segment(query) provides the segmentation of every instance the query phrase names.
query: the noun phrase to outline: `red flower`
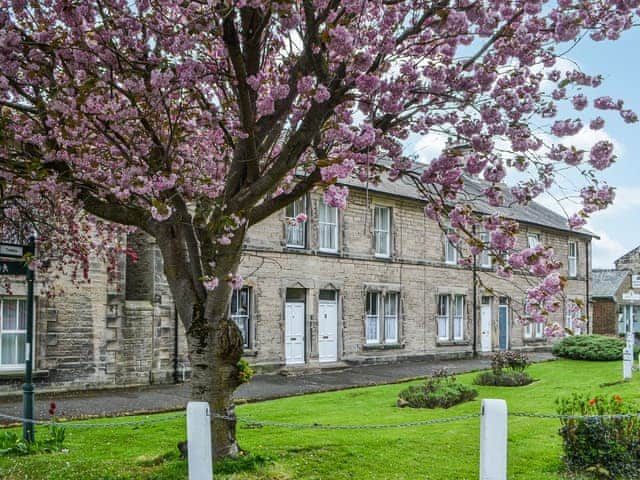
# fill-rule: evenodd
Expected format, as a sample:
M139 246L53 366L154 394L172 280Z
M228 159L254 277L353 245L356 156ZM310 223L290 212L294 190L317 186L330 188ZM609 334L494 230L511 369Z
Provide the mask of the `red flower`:
M597 402L598 401L594 398L588 401L589 406L595 406Z
M49 413L50 415L54 415L56 411L56 407L57 407L55 402L51 402L50 404Z
M616 402L620 404L621 402L622 404L622 399L619 395L615 394L613 394L612 397Z

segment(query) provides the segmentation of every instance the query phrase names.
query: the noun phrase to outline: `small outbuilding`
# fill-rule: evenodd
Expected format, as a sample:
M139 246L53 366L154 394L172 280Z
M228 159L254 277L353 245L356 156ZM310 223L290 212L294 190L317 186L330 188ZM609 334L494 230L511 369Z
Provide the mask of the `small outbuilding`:
M615 261L616 269L593 269L592 275L593 329L593 333L606 334L624 334L629 328L636 334L640 333L640 245Z

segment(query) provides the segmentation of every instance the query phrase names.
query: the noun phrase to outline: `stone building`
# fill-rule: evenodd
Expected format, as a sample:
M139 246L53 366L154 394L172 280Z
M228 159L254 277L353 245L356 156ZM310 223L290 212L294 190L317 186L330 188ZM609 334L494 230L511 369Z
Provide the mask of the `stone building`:
M541 326L521 326L516 315L522 308L526 290L536 279L519 274L509 281L497 277L490 255L482 255L474 268L459 266L458 253L435 223L424 216L424 206L413 186L401 180L366 186L353 182L347 208L342 212L324 204L321 194L313 193L249 230L240 270L246 285L232 297L231 315L244 333L246 358L260 370L310 368L370 362L387 362L413 358L462 357L495 350L549 348ZM188 363L182 331L162 271L162 262L158 249L143 235L131 235L128 246L139 254L137 264L123 259L115 282L109 282L102 264L91 265L91 283L75 287L68 285L52 300L37 298L35 368L37 383L64 388L86 388L176 381L188 376ZM565 218L535 203L525 207L517 205L497 211L521 223L518 247L539 242L552 245L568 276L567 298L580 298L589 309L591 233L570 231ZM19 345L24 326L24 288L17 282L12 295L2 297L0 388L9 389L19 386L24 358ZM551 320L571 327L572 317L568 309L555 313ZM305 211L309 221L295 226L286 220ZM477 200L475 209L484 214L496 209ZM479 194L481 186L468 185L469 195ZM482 283L474 289L474 276Z
M592 292L593 304L593 332L604 334L624 334L629 328L636 334L640 333L640 245L615 261L615 270L593 270L593 288Z

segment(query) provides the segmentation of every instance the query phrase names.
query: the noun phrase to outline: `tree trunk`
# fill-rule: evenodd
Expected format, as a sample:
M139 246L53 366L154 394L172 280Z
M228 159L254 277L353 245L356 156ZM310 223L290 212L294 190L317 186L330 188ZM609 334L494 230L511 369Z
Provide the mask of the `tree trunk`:
M238 455L240 451L236 438L236 428L235 411L232 395L236 388L240 385L238 363L243 351L243 343L240 331L234 322L228 318L227 303L223 302L224 306L214 313L214 318L204 319L204 306L198 305L194 306L194 320L187 334L192 368L192 399L209 402L212 415L211 424L214 459L218 459ZM232 417L230 419L216 418L216 416Z

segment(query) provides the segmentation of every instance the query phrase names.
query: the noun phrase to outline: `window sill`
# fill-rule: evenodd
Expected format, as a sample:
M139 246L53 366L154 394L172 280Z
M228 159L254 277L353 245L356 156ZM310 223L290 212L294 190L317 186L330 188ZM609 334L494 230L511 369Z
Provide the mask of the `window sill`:
M23 368L10 368L4 369L0 368L0 379L23 379L25 373ZM34 379L39 378L47 377L50 371L47 370L34 370L32 373Z
M258 353L257 349L249 349L245 348L242 355L244 357L257 357Z
M471 343L467 340L437 340L436 342L436 346L440 347L451 346L467 346Z
M547 339L546 338L532 337L530 338L523 338L523 342L527 344L542 344L547 343Z
M406 345L402 344L367 344L363 345L363 351L367 351L368 350L372 351L389 350L404 349Z
M327 250L319 249L318 252L320 255L335 256L339 255L341 253L337 250Z

